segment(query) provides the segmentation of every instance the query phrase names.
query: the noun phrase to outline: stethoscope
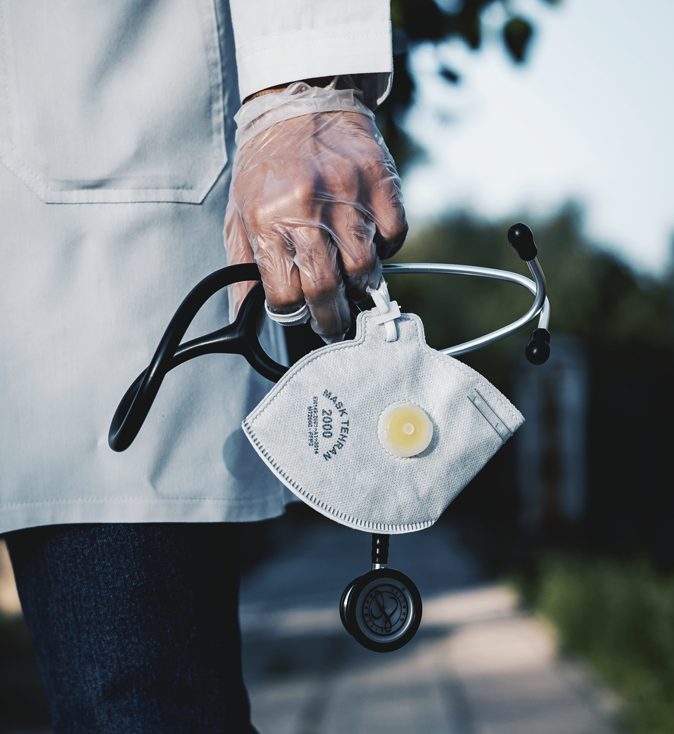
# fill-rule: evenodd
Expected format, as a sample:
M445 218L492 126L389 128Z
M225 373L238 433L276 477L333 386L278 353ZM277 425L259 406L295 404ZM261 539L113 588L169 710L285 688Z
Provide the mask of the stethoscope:
M273 360L261 345L259 325L266 307L262 283L258 283L245 298L234 321L221 329L183 343L183 337L202 306L216 293L236 282L261 279L256 264L239 264L217 270L200 281L190 292L176 311L159 343L150 363L127 389L114 414L109 431L108 442L113 451L123 451L129 447L142 427L167 373L184 362L205 354L241 354L259 374L274 382L278 381L289 368ZM421 596L414 582L406 575L388 565L389 535L372 534L371 570L349 582L341 597L339 608L341 620L347 631L366 648L380 652L392 651L405 645L414 635L419 627L422 611ZM439 351L451 356L466 354L501 340L538 317L538 323L525 349L526 358L533 364L542 365L550 355L550 306L546 293L545 277L538 259L532 232L525 224L518 223L508 228L508 240L528 267L533 279L514 272L482 267L441 263L406 263L384 264L384 274L418 273L471 276L505 281L521 286L533 294L533 300L527 311L512 323L473 339ZM352 305L354 312L362 309Z

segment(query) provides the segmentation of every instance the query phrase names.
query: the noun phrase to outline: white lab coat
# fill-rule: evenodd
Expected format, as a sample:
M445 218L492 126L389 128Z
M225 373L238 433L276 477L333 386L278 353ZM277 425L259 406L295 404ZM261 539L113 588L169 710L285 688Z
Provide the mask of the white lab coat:
M38 525L81 522L247 521L281 514L288 495L252 452L238 424L270 386L237 356L209 355L189 362L168 375L147 420L131 449L117 455L106 445L110 419L123 392L148 361L175 307L198 280L225 263L222 229L234 142L233 116L241 98L263 87L303 78L340 74L372 74L382 99L390 79L391 48L388 0L156 0L64 0L52 4L30 0L0 0L0 522L0 533ZM210 331L227 321L224 296L199 317L192 333Z

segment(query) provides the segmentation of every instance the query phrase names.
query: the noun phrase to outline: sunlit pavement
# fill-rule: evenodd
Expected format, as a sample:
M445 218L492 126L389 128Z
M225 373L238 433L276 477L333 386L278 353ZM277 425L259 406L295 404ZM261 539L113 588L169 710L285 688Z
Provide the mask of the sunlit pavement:
M293 540L245 579L242 591L245 671L253 709L253 720L261 734L416 734L613 734L617 705L614 698L598 687L577 665L555 659L553 638L547 627L518 608L517 599L505 585L485 581L472 561L444 527L392 538L390 562L416 581L424 601L423 621L415 639L398 652L383 654L366 651L343 631L336 606L345 583L369 568L369 536L326 522L297 531Z

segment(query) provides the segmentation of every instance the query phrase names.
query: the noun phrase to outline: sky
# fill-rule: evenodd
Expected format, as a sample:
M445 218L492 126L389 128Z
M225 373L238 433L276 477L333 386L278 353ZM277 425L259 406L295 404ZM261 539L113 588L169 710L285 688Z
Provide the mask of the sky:
M657 275L668 262L674 230L674 0L563 0L554 7L538 0L511 0L510 6L534 20L536 29L527 64L517 66L509 60L498 37L488 33L503 19L503 8L498 4L484 20L487 31L482 51L471 52L458 40L441 49L442 58L463 77L460 85L448 85L433 74L437 54L431 47L418 50L413 63L419 84L418 103L408 118L408 129L429 152L429 162L411 169L402 185L411 228L444 209L465 208L492 219L528 212L538 216L553 212L571 198L586 204L586 234L620 254L639 270Z

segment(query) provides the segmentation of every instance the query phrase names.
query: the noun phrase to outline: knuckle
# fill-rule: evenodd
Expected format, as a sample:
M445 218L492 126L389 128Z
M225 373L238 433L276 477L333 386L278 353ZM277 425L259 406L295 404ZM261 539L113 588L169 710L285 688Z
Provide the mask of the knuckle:
M376 262L376 258L375 253L371 250L361 252L359 253L355 253L350 259L349 264L345 264L345 268L350 275L360 275L370 272L375 268Z
M405 239L409 228L405 213L401 204L393 207L388 217L382 219L379 224L380 232L386 239L395 241L399 240L401 241Z
M262 231L266 223L267 225L274 216L274 209L268 201L266 204L258 203L249 207L247 214L247 218L250 228L256 231Z
M271 296L267 293L267 303L271 310L280 313L289 313L300 307L304 301L301 294L291 290L277 291Z
M369 217L358 215L353 217L348 226L348 234L351 239L362 247L366 248L371 245L374 233L376 229L375 224Z
M314 281L311 285L304 287L304 293L307 301L318 303L327 301L336 297L339 290L339 283L337 278L333 276L326 276Z
M295 181L292 190L295 201L302 203L310 202L313 199L316 187L312 178L304 176Z
M361 171L366 174L374 181L378 181L388 177L388 173L386 161L382 159L381 150L377 147L372 147L363 157L360 166Z
M336 165L328 166L323 173L325 182L329 190L346 193L346 199L351 198L357 192L358 186L358 182L362 167L352 160L340 160Z
M248 231L258 231L260 222L263 221L263 216L259 206L252 206L247 208L245 215L245 224Z

